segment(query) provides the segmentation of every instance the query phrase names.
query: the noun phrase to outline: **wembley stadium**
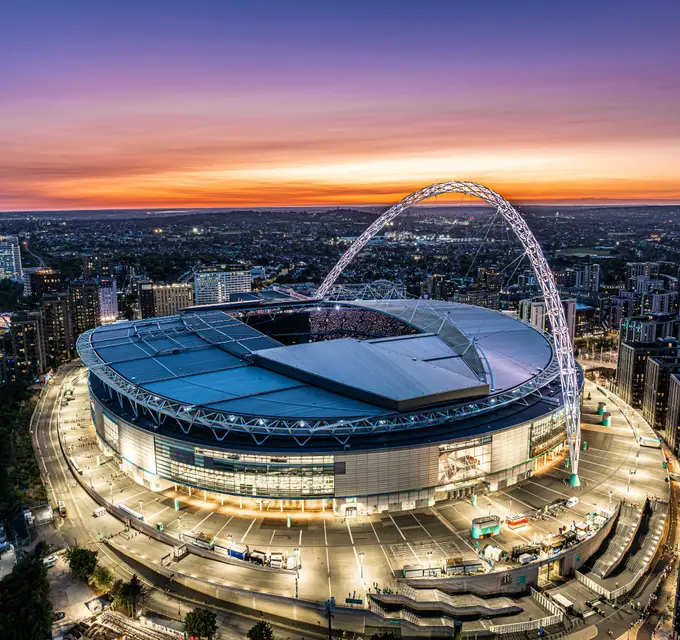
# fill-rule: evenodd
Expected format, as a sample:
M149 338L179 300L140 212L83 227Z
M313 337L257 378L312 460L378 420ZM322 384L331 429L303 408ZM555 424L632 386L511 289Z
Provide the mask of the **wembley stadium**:
M254 505L277 501L311 511L331 509L340 516L417 508L443 500L499 489L524 480L566 452L567 440L565 408L556 351L551 337L501 312L449 302L403 299L338 301L305 299L280 292L266 291L234 304L186 308L180 315L101 326L78 337L78 353L88 369L92 420L103 455L116 457L122 471L139 483L156 490L199 491L202 498L235 499Z

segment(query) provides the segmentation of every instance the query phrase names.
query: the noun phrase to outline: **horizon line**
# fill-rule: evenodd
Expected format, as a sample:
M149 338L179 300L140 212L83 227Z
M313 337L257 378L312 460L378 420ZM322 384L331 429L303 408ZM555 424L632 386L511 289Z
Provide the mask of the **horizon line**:
M196 212L213 210L246 211L302 210L309 208L330 210L340 208L355 209L393 206L396 202L392 201L388 203L349 203L290 205L283 204L279 205L223 206L187 206L175 208L165 207L137 207L87 208L83 207L44 209L0 209L0 214L14 214L84 212L145 212L143 211L166 213ZM626 207L641 206L680 206L680 200L605 200L595 199L587 201L581 200L534 201L530 200L511 202L514 206L534 206L603 207L622 206ZM459 208L490 207L484 203L440 203L420 203L409 208Z

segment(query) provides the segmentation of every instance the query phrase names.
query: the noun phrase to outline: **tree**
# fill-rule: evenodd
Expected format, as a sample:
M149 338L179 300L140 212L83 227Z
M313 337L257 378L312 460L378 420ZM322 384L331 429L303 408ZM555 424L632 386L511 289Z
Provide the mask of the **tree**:
M128 582L116 581L111 591L113 595L113 607L115 610L122 611L130 617L136 617L139 606L143 605L145 598L148 593L148 589L141 581L135 573Z
M98 552L79 547L72 547L65 552L64 556L67 561L72 572L79 576L82 579L87 581L94 571L97 565L97 558Z
M98 564L88 581L92 588L101 593L105 593L111 591L114 581L114 572L109 568Z
M247 636L248 640L275 640L275 636L271 624L267 621L262 620L257 623L248 631Z
M196 607L185 616L185 632L190 636L201 638L205 638L208 640L213 640L217 631L216 614L212 611L200 607Z
M18 563L10 574L6 575L0 582L0 637L4 640L28 640L51 637L52 621L52 606L49 595L49 584L47 580L47 571L40 559L26 557Z

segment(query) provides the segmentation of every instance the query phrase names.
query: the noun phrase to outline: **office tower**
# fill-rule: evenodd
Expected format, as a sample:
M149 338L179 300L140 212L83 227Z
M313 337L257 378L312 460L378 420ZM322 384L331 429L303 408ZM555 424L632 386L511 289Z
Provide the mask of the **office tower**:
M542 332L550 330L547 311L545 301L541 298L532 298L519 301L519 315L520 319L532 325ZM569 334L573 345L575 335L576 317L576 299L570 298L568 299L562 299L562 303L569 330Z
M6 336L9 340L10 361L13 371L10 375L12 380L18 380L28 377L32 378L40 375L46 371L46 357L44 339L44 328L42 312L33 311L17 311L11 317L11 330Z
M251 292L250 268L239 266L232 267L223 265L203 269L194 274L194 301L195 305L218 304L229 302L229 293Z
M139 304L142 318L164 316L176 314L181 309L193 305L193 298L194 294L192 285L179 283L164 285L148 282L140 284L139 289Z
M98 286L93 280L77 280L71 283L70 290L70 300L73 323L73 331L76 339L82 333L101 325L101 317Z
M42 299L42 308L44 319L45 350L50 363L57 361L62 363L71 359L75 356L75 340L71 312L70 297L68 292L45 294Z
M95 279L98 287L100 314L100 320L101 324L106 324L114 322L118 319L118 298L115 278L111 277L99 277Z
M667 444L676 456L680 453L680 374L674 374L670 376L668 394L668 400L666 414L665 437Z
M651 343L630 342L624 341L619 343L619 349L616 374L617 393L625 402L635 408L641 408L644 394L647 358L678 358L678 344L676 339L672 338L659 339Z
M643 417L654 429L663 430L666 424L670 379L672 375L680 374L680 358L672 357L648 357L645 370L642 410Z
M20 248L19 239L15 236L0 236L0 279L16 279L21 280L23 277L23 272Z

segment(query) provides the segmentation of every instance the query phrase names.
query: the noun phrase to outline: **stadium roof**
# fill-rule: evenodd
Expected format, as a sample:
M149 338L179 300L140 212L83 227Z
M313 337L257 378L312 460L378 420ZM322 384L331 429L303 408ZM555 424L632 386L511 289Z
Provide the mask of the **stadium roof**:
M89 334L89 345L98 357L99 365L90 369L107 368L133 384L157 396L188 405L236 415L299 420L371 418L421 408L507 391L532 379L550 364L553 350L545 337L534 329L500 313L467 305L409 300L384 300L334 304L311 302L306 310L320 309L370 308L404 320L421 332L410 335L368 340L348 338L286 346L230 314L233 308L192 308L177 316L102 326ZM305 310L299 302L291 305L290 312Z

